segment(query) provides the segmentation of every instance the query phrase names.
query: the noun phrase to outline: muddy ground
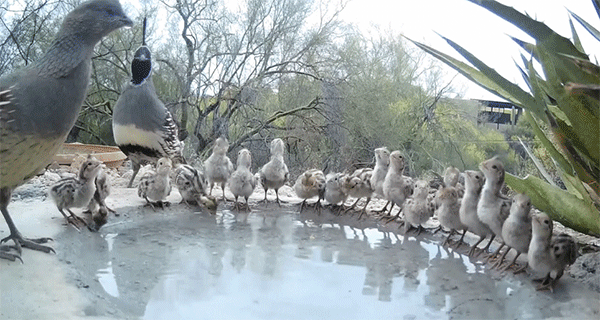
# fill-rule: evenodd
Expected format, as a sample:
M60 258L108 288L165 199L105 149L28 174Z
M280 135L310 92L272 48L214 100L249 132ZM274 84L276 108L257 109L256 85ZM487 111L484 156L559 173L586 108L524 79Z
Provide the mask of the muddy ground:
M118 178L107 204L118 211L99 232L79 231L67 225L50 199L45 197L43 185L61 177L48 174L18 189L9 209L20 231L28 237L53 237L56 254L46 254L25 249L22 256L24 263L0 260L0 319L358 319L392 318L397 319L497 318L553 318L600 319L600 295L598 291L597 258L580 259L560 281L554 293L535 291L535 285L526 274L515 275L492 270L480 261L465 256L466 245L457 250L439 246L446 234L429 232L404 236L396 223L385 225L372 216L359 221L357 214L338 217L327 210L319 214L312 209L299 213L298 201L289 187L284 187L281 193L287 203L280 207L272 202L267 205L257 202L265 195L260 188L252 195L250 213L236 212L230 203L220 203L216 213L177 203L181 199L175 189L168 199L174 204L164 210L145 207L136 190L123 188L128 177ZM579 236L580 241L594 245L598 239ZM0 223L0 238L8 235L7 226ZM475 237L468 237L467 242L474 243ZM221 196L221 189L215 189L216 195ZM433 220L428 227L436 227Z

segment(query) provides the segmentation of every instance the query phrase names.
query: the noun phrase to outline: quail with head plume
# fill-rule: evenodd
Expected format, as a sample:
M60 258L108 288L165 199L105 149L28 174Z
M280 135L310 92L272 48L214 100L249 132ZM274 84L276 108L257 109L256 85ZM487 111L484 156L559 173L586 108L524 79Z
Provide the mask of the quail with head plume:
M147 163L155 163L160 157L169 157L175 165L186 162L183 156L183 144L178 137L178 128L172 116L156 93L152 78L152 68L151 53L144 40L141 47L136 50L131 66L132 78L124 86L120 96L114 106L112 126L115 142L131 161L133 169L133 173L128 185L131 189L135 178L142 164Z
M169 202L164 201L171 192L172 188L170 180L170 174L172 167L172 161L168 158L164 157L159 159L156 166L156 172L148 172L143 176L141 177L138 189L138 195L146 200L148 204L154 208L156 206L163 207L163 205L169 205Z
M245 209L250 210L248 203L249 198L253 192L257 184L256 177L250 172L252 160L250 151L247 149L242 149L238 152L237 167L229 179L229 190L233 193L235 200L235 206L239 211L238 204L238 197L242 196L245 200Z
M82 165L77 178L66 178L59 181L50 187L50 195L56 204L58 209L68 222L79 230L78 222L88 225L82 218L74 214L69 208L74 208L87 207L92 199L96 190L95 181L96 177L102 168L102 163L89 155ZM67 216L63 210L65 210L71 215Z
M562 276L566 267L574 263L577 258L578 252L578 248L576 243L572 237L566 234L552 235L553 227L553 223L546 213L541 212L532 216L532 238L528 250L528 264L535 273L543 275L542 282L537 288L537 290L549 290L553 291L557 282Z
M205 171L209 184L209 195L211 195L215 183L220 183L223 193L223 200L226 200L225 191L225 186L230 176L234 171L233 164L226 154L229 147L227 139L223 137L220 137L216 139L211 156L204 162Z
M16 252L11 252L10 247L0 250L0 258L12 260L19 259L22 247L50 253L52 248L39 244L46 242L49 238L35 239L26 239L18 231L7 210L13 189L28 180L50 163L52 157L58 150L75 123L86 93L91 71L91 59L95 45L105 36L119 28L132 25L132 21L126 16L118 0L93 0L81 4L67 15L50 47L40 60L18 71L0 78L0 209L9 228L10 235L1 241L13 240Z
M289 173L288 168L284 161L285 145L282 139L277 138L271 141L270 146L271 159L258 172L261 183L265 191L265 198L261 201L267 202L267 193L268 189L274 189L276 194L276 201L280 206L280 200L278 194L278 190L289 180Z

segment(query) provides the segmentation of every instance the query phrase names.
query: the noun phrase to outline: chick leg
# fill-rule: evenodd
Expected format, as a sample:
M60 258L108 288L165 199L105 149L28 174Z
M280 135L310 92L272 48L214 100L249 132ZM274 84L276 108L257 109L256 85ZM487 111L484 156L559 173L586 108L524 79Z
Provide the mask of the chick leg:
M360 201L360 198L356 198L358 199L349 207L344 210L345 214L346 213L349 211L353 210L358 202Z
M468 252L468 256L470 256L471 257L474 253L478 245L485 240L486 236L480 236L480 238L471 248Z
M226 202L229 200L226 198L225 191L225 187L226 183L221 183L221 185L223 193L223 201Z
M489 242L487 244L482 250L478 255L482 253L481 252L485 252L487 253L489 248L493 241L495 237L495 235L492 235Z
M467 231L467 229L466 227L463 231L462 235L458 242L457 243L454 248L457 249L463 244L463 240L465 235Z
M303 210L307 205L307 199L304 199L300 205L300 212L301 214Z
M502 269L502 271L506 271L513 265L514 265L517 259L520 255L522 253L518 252L517 252L516 256L514 258L507 266ZM521 270L522 269L524 268L519 268L517 271Z
M503 253L499 260L491 267L494 268L499 268L502 264L507 254L511 249L512 248L507 246L507 250ZM509 266L511 265L510 263Z
M449 241L451 236L457 231L453 229L451 229L450 232L444 241L443 240L442 246L446 245Z
M51 252L55 253L54 249L50 247L41 245L41 244L53 240L50 238L28 239L23 237L16 227L7 209L8 204L10 200L12 191L7 188L2 188L0 191L0 210L9 228L10 235L0 240L0 244L12 239L15 244L15 247L5 246L0 251L0 258L7 259L13 261L17 259L21 260L20 255L23 247L30 249L47 253ZM14 254L6 251L4 248L14 248L19 254Z
M497 248L497 250L492 253L492 254L488 256L485 262L486 263L491 262L489 261L496 257L501 250L505 245L506 244L502 241L501 245Z

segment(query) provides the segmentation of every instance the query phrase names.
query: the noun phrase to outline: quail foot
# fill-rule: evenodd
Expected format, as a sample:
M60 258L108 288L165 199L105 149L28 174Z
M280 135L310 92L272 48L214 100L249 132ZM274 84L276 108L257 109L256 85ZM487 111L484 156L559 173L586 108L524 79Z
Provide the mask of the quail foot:
M112 127L115 142L131 161L133 169L133 173L128 185L130 189L142 164L149 163L155 163L160 157L169 157L175 165L187 163L183 157L183 144L179 139L179 130L171 114L157 95L152 78L152 62L150 49L145 45L145 29L142 46L137 49L131 64L131 70L132 78L125 84L117 101L114 105Z
M284 161L285 145L282 139L277 138L271 141L270 146L271 159L258 172L261 184L265 191L265 196L263 201L267 203L267 193L268 189L274 189L276 194L276 200L279 205L281 205L278 193L278 190L289 180L289 173L288 168Z
M546 213L541 212L532 216L532 238L528 250L528 264L535 273L543 276L543 280L536 290L547 290L554 291L557 281L562 277L565 267L574 263L577 257L578 251L577 244L571 236L564 234L553 236L553 223Z
M11 234L0 241L2 243L12 239L14 246L0 247L0 258L11 260L20 259L22 247L45 252L55 252L52 248L40 244L47 242L50 238L27 239L19 232L8 211L8 207L12 192L16 187L26 182L49 164L74 125L84 100L91 74L91 59L94 53L94 47L104 37L113 31L124 26L131 26L132 22L124 13L119 2L115 0L95 0L82 3L65 17L54 40L44 55L38 60L21 69L0 78L0 209Z
M318 197L318 201L314 204L316 209L320 212L321 206L320 201L324 199L325 193L326 178L322 171L317 169L309 169L302 174L297 178L293 188L297 196L303 200L300 207L300 212L302 212L307 205L308 207L307 200L314 197Z
M65 217L66 221L77 229L80 230L79 222L86 226L88 225L83 219L72 212L70 208L78 208L87 207L92 199L96 190L95 181L97 175L102 169L102 163L90 155L83 163L81 167L77 178L66 178L59 181L50 187L49 193L61 214ZM64 211L65 209L69 214L68 216Z
M209 195L212 195L212 190L215 183L219 183L221 186L223 194L223 200L227 201L225 194L225 186L229 178L234 171L233 164L226 154L229 147L227 139L223 137L219 137L215 142L211 156L204 162L205 173L209 183Z
M146 200L148 205L152 206L153 208L157 206L163 208L164 205L170 205L165 200L171 192L172 187L170 181L170 172L172 168L172 161L168 158L165 157L158 160L156 167L156 172L149 172L142 176L138 188L138 195Z
M238 202L238 197L242 196L245 200L245 209L250 211L248 200L257 185L256 177L250 172L252 161L251 152L247 149L241 149L238 153L237 164L237 168L232 174L229 180L229 190L233 193L235 200L235 208L239 211Z

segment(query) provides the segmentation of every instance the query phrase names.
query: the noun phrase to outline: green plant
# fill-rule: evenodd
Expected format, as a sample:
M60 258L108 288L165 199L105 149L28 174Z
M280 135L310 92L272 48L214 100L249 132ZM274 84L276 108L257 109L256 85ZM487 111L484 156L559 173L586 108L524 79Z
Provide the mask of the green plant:
M471 80L491 92L525 109L524 115L535 133L554 161L567 190L560 189L548 181L532 176L521 178L508 174L505 181L514 190L527 193L536 207L546 212L554 219L569 227L587 234L600 235L600 81L600 67L592 62L584 51L571 21L573 41L561 36L544 24L512 8L491 0L470 0L516 26L535 39L535 43L530 43L513 38L530 56L521 55L523 66L518 66L529 87L528 92L507 80L459 45L448 39L444 38L468 63L461 61L421 43L408 39L420 48L444 62ZM580 23L600 42L600 32L571 11L572 17ZM542 74L534 67L533 59L541 65ZM600 13L598 1L594 0L595 9Z

